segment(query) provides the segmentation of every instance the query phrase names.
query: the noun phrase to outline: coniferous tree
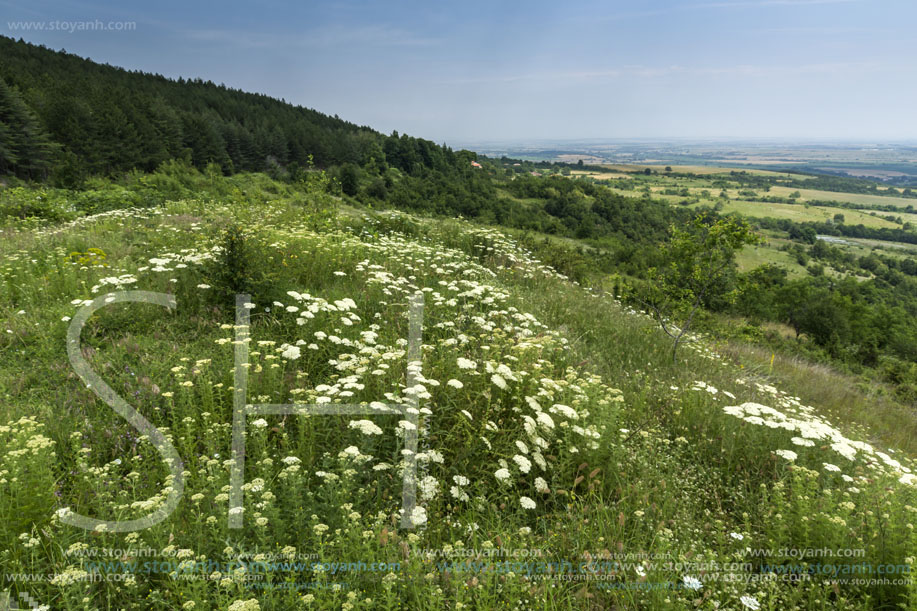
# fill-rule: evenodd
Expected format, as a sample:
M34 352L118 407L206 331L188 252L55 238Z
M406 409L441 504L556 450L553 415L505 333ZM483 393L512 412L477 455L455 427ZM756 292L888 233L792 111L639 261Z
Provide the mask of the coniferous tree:
M34 115L22 100L17 90L9 86L0 77L0 172L11 172L25 178L44 178L47 174L56 148Z

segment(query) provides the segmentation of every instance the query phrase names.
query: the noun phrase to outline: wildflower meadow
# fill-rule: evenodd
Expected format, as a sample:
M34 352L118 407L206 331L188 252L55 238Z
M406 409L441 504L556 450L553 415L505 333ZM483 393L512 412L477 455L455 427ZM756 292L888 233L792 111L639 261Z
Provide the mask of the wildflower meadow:
M555 272L513 235L469 222L353 208L322 194L297 191L261 177L239 175L216 196L86 213L73 207L69 193L19 189L15 197L60 209L53 223L6 222L0 242L0 600L8 608L262 610L323 609L917 609L917 586L908 575L917 551L917 475L912 457L852 414L820 403L814 378L803 384L728 355L705 337L693 335L679 362L651 317ZM123 296L159 295L161 303Z

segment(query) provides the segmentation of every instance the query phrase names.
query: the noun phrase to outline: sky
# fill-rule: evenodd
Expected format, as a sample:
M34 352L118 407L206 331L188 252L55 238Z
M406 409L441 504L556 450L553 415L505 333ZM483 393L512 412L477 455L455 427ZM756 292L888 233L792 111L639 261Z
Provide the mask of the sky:
M637 138L737 139L754 138L895 141L917 140L917 3L912 0L699 0L544 2L477 1L369 2L347 0L224 2L160 1L0 0L0 33L114 65L174 77L199 78L277 97L389 133L393 130L449 144L473 142Z

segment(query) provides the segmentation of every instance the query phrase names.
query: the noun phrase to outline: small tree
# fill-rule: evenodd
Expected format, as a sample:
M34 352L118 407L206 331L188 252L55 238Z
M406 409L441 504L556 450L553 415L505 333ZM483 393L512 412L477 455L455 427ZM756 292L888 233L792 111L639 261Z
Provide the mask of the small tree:
M343 193L349 196L354 196L358 193L359 185L359 173L357 167L351 163L347 163L342 166L340 173L340 179L341 189Z
M683 229L672 226L670 239L663 248L663 264L649 270L650 283L647 303L665 333L673 339L672 358L676 363L678 346L688 332L699 309L718 304L731 303L736 297L733 281L736 269L735 256L744 246L760 243L761 239L745 221L732 217L717 219L705 214L696 217Z

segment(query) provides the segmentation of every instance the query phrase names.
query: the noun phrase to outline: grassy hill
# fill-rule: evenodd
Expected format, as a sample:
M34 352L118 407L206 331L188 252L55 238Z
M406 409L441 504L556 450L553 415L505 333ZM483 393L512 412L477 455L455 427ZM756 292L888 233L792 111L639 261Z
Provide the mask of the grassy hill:
M182 178L197 195L149 207L106 211L47 223L7 220L1 232L0 363L3 453L0 458L0 566L14 597L21 591L54 608L123 609L494 609L694 609L865 609L917 607L917 588L899 581L916 553L913 423L910 413L890 399L863 394L841 375L697 337L675 365L666 339L648 316L561 276L504 233L472 223L356 208L319 191L250 174L224 178L192 173ZM262 415L247 418L243 528L229 529L235 350L240 340L249 348L248 403L416 403L416 422L399 415L343 416ZM90 317L82 334L82 354L94 371L171 442L183 461L179 479L172 475L149 438L113 412L72 370L66 354L67 331L83 305L120 289L164 292L176 298L174 310L147 304L111 304ZM184 488L175 512L150 528L130 533L80 529L65 522L74 513L105 520L139 519ZM407 372L408 307L418 291L425 296L420 375ZM419 466L413 528L402 528L402 477L412 463ZM249 341L237 326L234 293L251 294ZM405 442L416 433L418 454L404 455ZM134 183L122 195L160 187Z
M917 586L907 578L917 549L914 527L917 441L917 272L911 191L850 178L687 166L591 166L486 158L396 133L388 136L310 110L198 80L171 81L0 38L0 597L0 606L30 601L66 609L917 609ZM727 260L718 295L704 303L685 348L673 358L671 341L642 309L677 228L730 220L743 215L766 240Z

